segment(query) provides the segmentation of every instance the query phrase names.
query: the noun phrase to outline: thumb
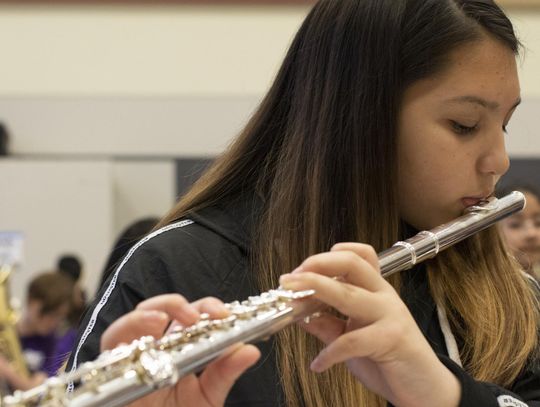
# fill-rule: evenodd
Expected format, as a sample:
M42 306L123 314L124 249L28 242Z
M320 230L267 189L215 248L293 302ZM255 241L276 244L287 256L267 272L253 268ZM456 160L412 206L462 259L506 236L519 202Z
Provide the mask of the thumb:
M207 366L199 379L201 390L210 405L216 407L222 407L227 396L231 388L239 377L243 373L259 359L260 355L260 351L253 345L244 345L240 344L232 347L221 357Z

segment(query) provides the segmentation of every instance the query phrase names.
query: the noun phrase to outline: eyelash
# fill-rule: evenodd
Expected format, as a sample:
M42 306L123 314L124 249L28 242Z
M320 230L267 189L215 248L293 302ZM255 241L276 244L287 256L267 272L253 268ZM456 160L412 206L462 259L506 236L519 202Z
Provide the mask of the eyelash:
M462 125L459 123L455 121L451 121L452 126L454 131L458 134L461 135L465 135L474 133L478 128L478 124L471 127ZM504 125L503 124L502 129L505 134L508 134L507 127L508 126Z
M451 121L452 127L454 131L455 132L460 135L466 135L474 133L477 129L479 125L475 125L471 127L467 126L465 126L455 121Z

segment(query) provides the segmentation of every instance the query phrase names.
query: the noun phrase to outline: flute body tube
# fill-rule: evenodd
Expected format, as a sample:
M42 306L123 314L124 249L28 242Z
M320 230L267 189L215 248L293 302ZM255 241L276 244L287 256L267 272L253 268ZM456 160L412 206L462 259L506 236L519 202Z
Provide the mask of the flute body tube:
M221 355L231 344L255 342L268 337L286 326L310 315L319 310L322 305L314 301L304 301L315 293L311 290L295 292L279 288L249 298L244 301L225 304L231 313L227 318L214 320L205 315L193 326L173 330L159 339L144 337L101 354L95 361L84 363L73 371L49 379L42 385L24 392L19 391L2 399L1 407L59 406L80 407L111 407L122 406L161 388L173 385L184 376L201 370L210 362ZM383 277L409 268L436 255L443 250L492 225L498 221L522 209L525 204L525 197L519 192L514 192L500 199L492 198L467 209L465 214L452 221L428 231L424 231L379 253L379 262ZM72 382L76 384L73 391L65 392Z

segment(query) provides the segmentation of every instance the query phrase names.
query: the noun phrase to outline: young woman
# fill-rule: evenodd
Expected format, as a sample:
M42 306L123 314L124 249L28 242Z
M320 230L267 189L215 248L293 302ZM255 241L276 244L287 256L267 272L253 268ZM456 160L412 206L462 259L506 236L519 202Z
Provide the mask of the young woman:
M513 189L523 192L527 200L527 204L524 210L506 219L502 223L502 229L507 242L523 269L538 280L540 280L540 194L530 187L525 187L517 186Z
M211 295L228 302L281 285L292 289L315 288L319 299L338 310L345 318L325 315L306 326L287 329L259 347L262 355L257 365L240 377L224 402L229 406L387 406L540 406L540 382L537 374L538 310L533 285L509 257L495 228L474 236L428 262L387 281L380 276L375 253L421 230L435 227L460 215L465 208L492 194L496 183L508 167L504 130L521 99L515 59L519 45L510 22L492 0L323 0L316 4L299 31L268 94L242 134L162 222L158 228L132 248L88 312L70 362L70 369L98 355L101 335L112 322L141 303L140 308L120 321L104 336L103 349L126 339L126 326L159 335L170 317L185 323L197 319L197 311L216 305L207 299L193 307L185 303ZM234 378L258 356L252 347L238 349L204 373L139 403L170 405L220 405ZM144 300L164 293L180 293L184 298L172 295ZM172 311L174 301L184 305Z

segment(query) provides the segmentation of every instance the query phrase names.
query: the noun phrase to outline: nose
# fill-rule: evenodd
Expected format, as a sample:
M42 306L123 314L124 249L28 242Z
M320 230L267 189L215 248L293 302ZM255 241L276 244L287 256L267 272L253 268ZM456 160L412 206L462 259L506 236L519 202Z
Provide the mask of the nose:
M493 135L482 140L482 152L478 161L478 170L482 173L492 175L499 177L506 173L510 165L510 161L506 149L504 132L499 130Z

